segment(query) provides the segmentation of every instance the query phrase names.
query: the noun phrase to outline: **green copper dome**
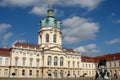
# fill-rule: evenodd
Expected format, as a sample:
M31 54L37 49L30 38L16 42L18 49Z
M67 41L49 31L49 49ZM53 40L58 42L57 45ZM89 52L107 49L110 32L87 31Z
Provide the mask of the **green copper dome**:
M59 21L55 18L53 12L54 14L54 11L52 7L53 6L50 6L47 12L48 12L47 17L44 19L40 21L40 28L47 27L53 27L61 29L60 28L61 22Z

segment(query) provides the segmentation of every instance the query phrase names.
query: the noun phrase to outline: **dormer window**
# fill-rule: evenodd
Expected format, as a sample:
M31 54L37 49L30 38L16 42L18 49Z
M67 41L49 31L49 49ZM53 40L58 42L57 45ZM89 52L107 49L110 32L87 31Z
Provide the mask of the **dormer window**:
M49 21L48 17L46 20L46 23L50 22Z

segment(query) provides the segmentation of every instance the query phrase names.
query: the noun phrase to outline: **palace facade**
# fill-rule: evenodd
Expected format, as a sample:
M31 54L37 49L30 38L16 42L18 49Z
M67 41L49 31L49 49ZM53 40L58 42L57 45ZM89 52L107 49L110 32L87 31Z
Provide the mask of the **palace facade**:
M25 43L16 43L10 48L0 48L0 77L18 77L41 78L54 78L73 77L79 77L84 75L87 76L91 76L89 77L95 76L95 73L97 68L97 64L99 60L101 57L106 59L107 60L108 70L110 71L111 75L115 72L120 74L120 53L104 55L102 56L93 57L81 56L81 53L79 53L75 51L72 49L63 49L62 46L62 37L61 26L61 22L56 19L54 15L54 11L51 5L50 6L47 12L48 12L46 18L40 21L40 26L38 32L38 45L31 44Z

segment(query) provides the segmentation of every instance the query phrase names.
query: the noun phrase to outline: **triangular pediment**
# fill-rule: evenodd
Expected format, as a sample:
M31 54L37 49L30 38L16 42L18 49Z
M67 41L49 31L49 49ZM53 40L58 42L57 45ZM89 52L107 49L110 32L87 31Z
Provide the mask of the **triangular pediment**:
M47 52L51 52L56 53L66 54L66 52L61 48L57 46L52 46L54 47L49 47L49 48L44 50Z

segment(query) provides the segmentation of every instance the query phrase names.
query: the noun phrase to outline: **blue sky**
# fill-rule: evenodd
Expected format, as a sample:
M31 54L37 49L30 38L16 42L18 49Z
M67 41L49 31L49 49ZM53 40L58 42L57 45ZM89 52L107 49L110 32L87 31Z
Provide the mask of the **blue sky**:
M120 4L119 6L120 2L119 0L52 0L53 4L53 7L55 11L55 15L58 20L62 21L62 25L61 27L63 35L63 48L71 48L82 53L83 55L87 55L92 56L101 55L105 54L112 53L120 52ZM0 3L0 47L9 47L14 43L19 41L20 42L25 42L33 44L37 44L37 38L38 34L39 22L42 19L46 17L47 10L49 6L49 0L1 0Z

